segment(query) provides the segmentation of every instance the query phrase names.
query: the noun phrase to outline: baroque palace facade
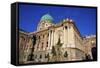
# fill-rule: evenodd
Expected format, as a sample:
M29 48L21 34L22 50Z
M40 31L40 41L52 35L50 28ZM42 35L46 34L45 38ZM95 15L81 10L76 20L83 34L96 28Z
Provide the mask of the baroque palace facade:
M84 37L82 37L73 20L66 18L68 19L63 19L59 24L55 24L53 23L53 19L49 14L45 14L41 19L37 27L37 31L32 32L28 32L30 33L20 30L19 33L19 62L22 63L30 63L51 62L68 61L79 61L89 59L89 60L93 60L92 48L96 47L96 35L92 35Z

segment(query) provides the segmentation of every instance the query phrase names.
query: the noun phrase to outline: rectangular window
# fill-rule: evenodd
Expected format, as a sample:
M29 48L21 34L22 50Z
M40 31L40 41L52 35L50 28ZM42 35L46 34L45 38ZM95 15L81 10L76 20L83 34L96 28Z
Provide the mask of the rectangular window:
M40 55L40 60L42 57L42 55Z
M44 34L43 37L44 39Z
M41 47L43 50L43 44L42 42L42 47Z
M46 47L48 47L48 43L47 41Z

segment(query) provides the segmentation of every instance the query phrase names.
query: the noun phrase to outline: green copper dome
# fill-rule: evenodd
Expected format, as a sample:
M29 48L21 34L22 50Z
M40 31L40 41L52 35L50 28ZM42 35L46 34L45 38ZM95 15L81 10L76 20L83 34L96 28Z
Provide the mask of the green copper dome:
M48 14L46 14L42 16L41 21L49 20L47 21L53 21L53 17Z

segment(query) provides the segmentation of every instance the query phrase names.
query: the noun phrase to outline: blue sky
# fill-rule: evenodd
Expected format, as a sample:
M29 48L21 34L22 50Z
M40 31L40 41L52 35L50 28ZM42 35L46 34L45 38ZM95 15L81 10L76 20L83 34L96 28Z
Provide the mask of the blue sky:
M88 8L72 7L68 7L52 6L45 6L26 4L22 5L24 4L20 4L19 7L19 28L24 30L28 32L31 32L36 31L37 27L38 24L42 16L48 13L49 14L53 17L54 21L54 23L59 23L62 19L66 18L70 18L74 20L76 25L79 30L81 34L81 35L85 36L84 35L96 34L96 8Z

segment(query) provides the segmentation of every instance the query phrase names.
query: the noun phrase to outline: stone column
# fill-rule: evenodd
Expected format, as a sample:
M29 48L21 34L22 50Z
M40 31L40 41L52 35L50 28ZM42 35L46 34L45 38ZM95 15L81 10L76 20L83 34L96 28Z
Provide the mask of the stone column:
M66 30L64 26L64 46L63 45L64 48L67 47L68 41L68 30L67 28Z
M47 50L50 49L51 43L51 33L49 29L49 34L48 45Z
M51 36L51 43L50 48L51 50L53 45L54 39L53 38L54 34L52 29Z

